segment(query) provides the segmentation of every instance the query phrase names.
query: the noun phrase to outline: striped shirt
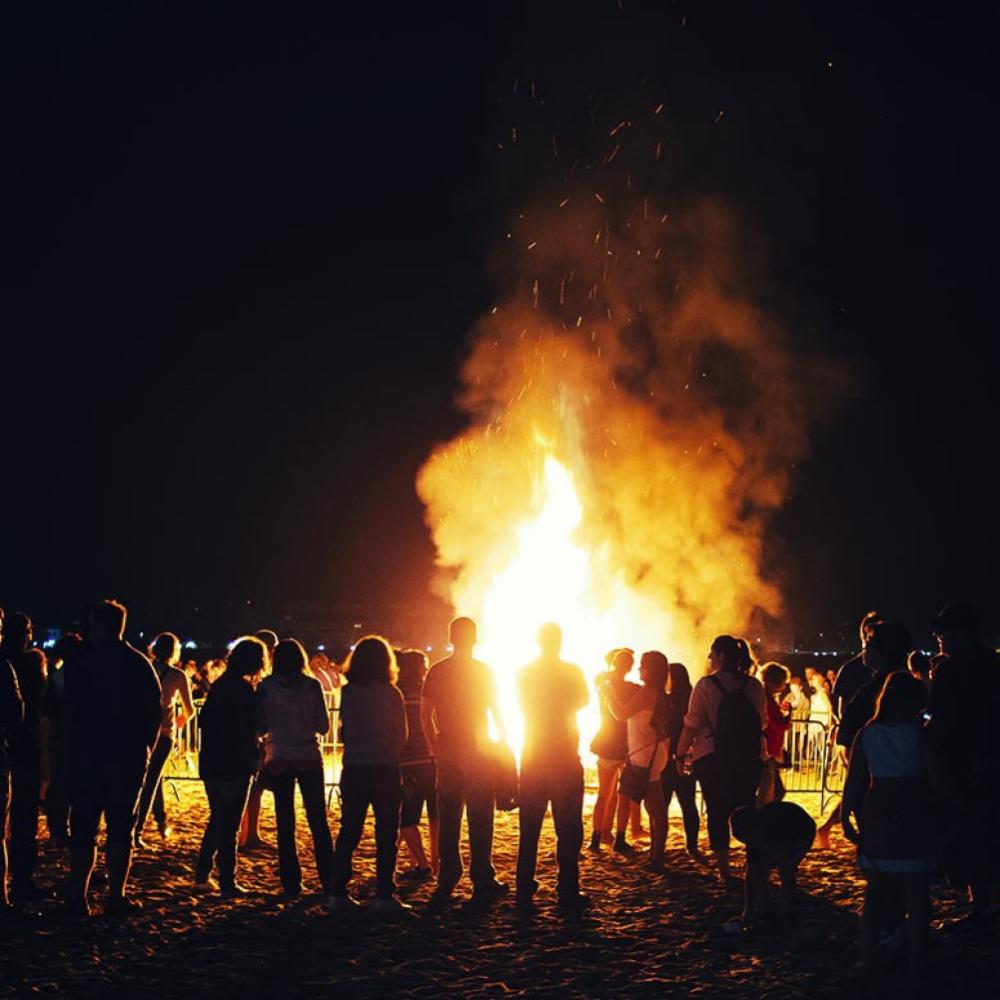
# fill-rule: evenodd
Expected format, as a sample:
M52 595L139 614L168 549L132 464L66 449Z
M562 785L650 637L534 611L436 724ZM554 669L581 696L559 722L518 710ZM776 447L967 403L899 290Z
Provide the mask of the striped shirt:
M429 763L433 761L431 754L424 735L420 720L420 712L421 698L419 691L415 693L406 693L405 704L409 733L408 740L400 755L400 767L406 767Z

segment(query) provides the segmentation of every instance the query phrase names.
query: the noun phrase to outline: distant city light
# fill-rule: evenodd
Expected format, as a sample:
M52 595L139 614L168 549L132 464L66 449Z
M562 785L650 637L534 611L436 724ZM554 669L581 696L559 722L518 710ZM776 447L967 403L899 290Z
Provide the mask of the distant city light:
M319 644L316 648L320 651L325 651L325 644Z
M193 640L187 640L184 644L184 649L197 649L197 643Z

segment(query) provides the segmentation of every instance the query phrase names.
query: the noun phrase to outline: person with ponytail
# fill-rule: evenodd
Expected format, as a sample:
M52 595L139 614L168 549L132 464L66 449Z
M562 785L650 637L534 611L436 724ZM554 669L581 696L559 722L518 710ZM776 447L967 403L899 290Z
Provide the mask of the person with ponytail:
M734 810L742 806L753 807L760 776L764 751L762 735L767 723L766 696L761 683L750 675L753 662L746 640L723 634L713 641L708 657L709 671L694 687L677 748L677 756L682 761L690 751L695 776L702 787L706 805L710 848L716 863L720 880L727 886L731 884L729 861L729 817Z

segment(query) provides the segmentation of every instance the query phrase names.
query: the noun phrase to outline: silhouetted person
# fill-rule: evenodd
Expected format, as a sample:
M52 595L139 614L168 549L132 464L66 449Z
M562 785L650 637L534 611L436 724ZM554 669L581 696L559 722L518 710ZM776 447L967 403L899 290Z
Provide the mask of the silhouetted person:
M408 727L408 738L400 757L403 794L400 837L414 860L414 868L402 874L400 878L423 879L438 873L438 821L436 787L436 767L420 723L421 694L428 667L428 657L420 650L408 649L395 652L399 671L398 685L404 696ZM430 861L424 850L419 825L425 802L427 807L429 833Z
M683 663L670 663L668 674L668 707L666 729L669 751L669 760L661 775L665 811L669 812L672 796L676 794L682 813L687 853L693 857L700 857L698 842L700 818L696 802L696 781L693 775L686 772L676 755L676 748L680 738L692 691L687 669Z
M226 669L211 687L199 717L201 744L199 756L199 773L204 785L211 815L202 839L195 869L195 888L204 891L215 888L210 878L213 866L217 863L221 893L226 897L242 895L245 890L236 882L237 840L240 822L259 761L259 743L253 680L269 666L269 653L264 643L255 637L243 637L235 642L229 652Z
M781 777L781 769L784 762L784 750L785 738L792 724L790 702L783 696L790 679L790 672L783 664L770 662L763 666L759 673L759 677L764 686L766 696L767 722L764 733L766 754L756 800L757 806L761 807L784 798L785 790Z
M872 719L859 731L852 748L841 813L845 836L858 846L858 863L867 876L862 924L863 958L870 967L877 953L880 931L905 916L911 972L917 972L925 957L930 916L929 875L937 867L935 831L939 806L932 800L929 773L935 770L933 745L920 717L927 700L926 687L903 668L885 676ZM877 630L872 644L879 642Z
M626 679L634 664L634 652L626 647L609 651L606 660L609 670L595 680L600 706L600 728L590 744L590 750L597 757L598 791L594 807L590 850L598 851L603 843L613 844L619 853L631 853L632 849L625 838L632 803L629 797L618 795L618 782L628 754L627 723L614 717L609 704L609 692L613 692L619 700L624 701L640 687ZM617 837L611 838L617 815Z
M258 766L241 822L239 841L241 849L248 852L270 846L259 836L259 821L263 792L266 790L262 767ZM254 636L261 640L267 649L270 659L279 641L276 633L269 629L259 629Z
M71 716L67 693L68 678L74 668L73 663L83 650L84 642L79 634L70 632L61 636L52 648L46 687L44 714L48 721L48 747L49 779L44 802L47 827L54 846L64 848L69 847Z
M525 726L518 800L519 812L519 840L517 862L517 906L522 909L531 909L538 884L535 878L538 843L543 820L550 803L557 842L558 881L557 886L559 905L568 908L579 908L589 901L579 890L579 854L583 841L583 770L579 755L579 736L577 714L590 700L581 668L560 659L562 632L558 625L549 622L540 628L538 639L541 656L517 675L517 691Z
M628 745L628 762L622 776L619 793L644 804L650 819L650 853L646 867L655 872L662 871L667 829L667 821L661 776L671 755L667 730L669 706L666 690L669 670L668 660L661 651L643 652L640 661L640 679L643 684L624 701L620 701L611 690L607 692L612 713L627 723ZM630 769L642 779L632 788L627 788Z
M394 878L402 792L399 762L400 754L407 741L407 722L403 695L395 684L397 669L393 650L381 636L367 636L356 644L344 668L348 682L343 692L341 706L344 752L340 785L342 804L341 827L337 838L333 866L333 890L327 904L328 912L334 913L352 909L359 904L347 893L352 873L353 854L360 840L369 806L373 808L375 820L377 896L372 905L372 913L390 916L410 911L412 907L396 899Z
M509 886L496 880L492 859L494 808L493 767L487 720L491 715L501 740L505 740L502 715L500 711L495 682L489 667L471 656L477 640L477 627L471 619L461 616L451 622L449 637L454 653L432 665L425 681L421 709L421 724L437 767L438 792L440 869L434 900L438 903L447 902L462 876L463 866L459 846L462 815L467 808L472 883L474 896L483 899L507 892Z
M141 795L134 841L136 847L145 847L142 835L151 807L161 837L166 839L170 832L168 825L161 778L163 769L173 750L178 729L182 729L195 714L190 682L186 674L178 667L181 649L180 641L174 633L163 632L155 638L149 648L154 668L160 681L162 717L160 735L152 753Z
M295 789L297 783L313 841L316 866L325 896L332 893L333 846L326 815L325 781L320 738L329 731L330 721L320 682L308 673L308 660L303 646L294 638L278 642L273 654L271 675L262 681L257 689L258 730L265 738L264 766L274 798L277 829L279 874L286 899L300 895L302 874L296 848Z
M834 708L838 715L842 714L847 705L861 687L872 679L873 671L866 661L865 652L872 633L876 625L884 619L878 611L869 611L862 618L859 627L861 649L859 653L844 663L837 673L831 694Z
M14 613L7 617L1 654L13 667L24 704L24 717L21 724L12 728L8 739L11 786L10 797L10 835L9 858L12 897L17 901L29 901L43 898L49 894L34 883L34 875L38 859L38 819L43 791L48 775L47 721L43 713L46 683L46 658L44 653L32 645L32 622L24 613Z
M956 928L986 933L994 916L993 897L1000 887L1000 744L995 731L1000 713L1000 654L984 645L979 636L981 617L976 608L960 604L947 607L930 623L941 653L933 674L930 691L930 727L961 800L962 830L945 849L944 865L951 883L971 889L974 910Z
M837 736L837 744L848 749L852 746L857 735L875 713L876 704L888 673L907 670L907 659L912 643L911 634L906 626L898 622L877 622L870 635L865 650L865 658L872 677L857 690L852 698L844 707Z
M102 815L105 821L108 880L107 914L124 914L142 906L125 895L129 872L138 801L150 754L159 733L161 717L159 681L148 659L123 639L127 611L121 603L107 599L91 608L89 624L90 646L75 663L68 694L72 711L71 788L71 833L69 906L80 915L89 915L88 888L96 857L96 838Z
M746 640L723 634L715 639L709 653L709 674L701 678L694 687L677 751L682 761L690 748L696 778L701 786L706 806L710 846L723 882L729 881L729 816L736 807L753 806L762 766L763 734L767 722L766 697L761 683L749 675L753 663Z
M800 806L787 802L772 802L757 809L745 806L732 812L730 823L733 837L746 845L745 902L742 918L742 928L747 931L753 927L756 914L768 909L768 884L770 871L776 869L781 883L781 915L788 928L792 919L796 890L797 867L812 845L816 832L816 823Z
M7 856L10 780L8 753L8 733L22 724L24 716L24 707L13 668L0 652L0 917L9 915L13 909L8 899ZM3 609L0 607L0 638L2 638L5 621Z

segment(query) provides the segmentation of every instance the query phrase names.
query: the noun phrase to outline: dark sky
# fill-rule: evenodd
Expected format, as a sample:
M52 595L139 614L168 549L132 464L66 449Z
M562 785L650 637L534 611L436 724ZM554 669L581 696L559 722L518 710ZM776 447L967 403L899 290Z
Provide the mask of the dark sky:
M767 557L784 578L791 622L801 631L837 625L876 605L919 626L948 598L979 602L992 622L997 598L994 488L996 362L990 258L994 192L991 28L940 6L609 2L588 4L318 5L311 11L272 5L32 4L4 10L2 27L4 214L2 402L6 449L0 603L58 625L93 597L113 592L165 627L200 604L217 609L240 603L425 601L434 556L412 480L431 447L463 426L453 400L469 329L495 293L485 264L512 204L495 153L513 77L536 80L577 113L587 95L625 93L642 76L666 95L683 155L683 196L717 195L769 239L771 308L851 373L852 394L835 404L799 474L796 495L771 529Z

